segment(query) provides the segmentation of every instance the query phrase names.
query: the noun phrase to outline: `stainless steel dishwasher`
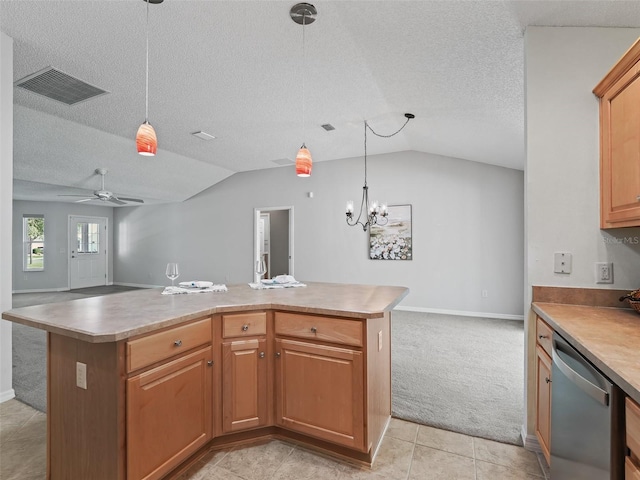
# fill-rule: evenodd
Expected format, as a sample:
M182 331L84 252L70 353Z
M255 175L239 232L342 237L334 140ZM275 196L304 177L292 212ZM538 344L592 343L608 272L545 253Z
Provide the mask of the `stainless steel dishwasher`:
M553 333L552 355L551 432L550 446L551 454L551 480L620 480L624 479L623 464L624 457L623 446L623 395L619 388L615 385L557 333Z

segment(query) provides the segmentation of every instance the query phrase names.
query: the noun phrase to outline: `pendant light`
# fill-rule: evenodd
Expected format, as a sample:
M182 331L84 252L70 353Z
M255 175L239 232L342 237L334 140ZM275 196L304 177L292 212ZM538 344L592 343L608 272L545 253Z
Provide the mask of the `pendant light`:
M346 205L346 221L349 226L360 225L365 233L372 225L386 225L388 221L388 210L386 204L380 204L376 201L370 203L368 195L367 174L367 130L379 137L390 138L401 132L411 119L416 117L410 113L405 113L406 122L395 132L388 135L377 134L371 127L365 119L364 125L364 184L362 188L362 197L360 205L360 210L357 219L354 215L354 201L348 201Z
M149 156L155 156L157 149L157 139L155 131L153 127L148 121L148 94L149 72L149 3L157 4L162 3L163 0L143 0L147 4L146 7L146 93L145 98L146 102L145 115L145 120L140 126L137 132L136 139L137 150L140 155Z
M305 136L305 82L306 68L305 45L305 25L313 23L317 14L316 8L312 5L308 3L300 3L293 6L290 10L290 17L296 23L302 25L302 50L303 64L302 87L302 112L303 140ZM296 157L296 174L300 177L310 177L312 169L312 157L304 141Z

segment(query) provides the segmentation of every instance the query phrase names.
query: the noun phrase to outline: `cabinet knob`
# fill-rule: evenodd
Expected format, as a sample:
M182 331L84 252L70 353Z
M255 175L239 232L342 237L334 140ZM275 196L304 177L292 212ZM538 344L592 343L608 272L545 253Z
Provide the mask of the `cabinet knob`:
M259 354L259 358L265 358L265 352L260 352Z
M178 347L182 346L182 341L180 340L176 340L175 342L174 340L174 344L177 348Z
M636 198L637 201L640 201L640 196L639 194Z
M538 335L538 338L541 339L548 338L548 335Z
M311 332L315 334L316 332L317 334L317 328L314 326L311 327Z
M276 352L275 355L276 358L280 358L281 357L281 353L280 352Z
M242 330L246 332L248 330L249 326L248 324L244 324L242 327Z
M545 377L545 381L547 384L552 382L552 381L549 377Z
M209 360L208 362L207 360L207 364L209 367L213 366L214 363L213 360Z

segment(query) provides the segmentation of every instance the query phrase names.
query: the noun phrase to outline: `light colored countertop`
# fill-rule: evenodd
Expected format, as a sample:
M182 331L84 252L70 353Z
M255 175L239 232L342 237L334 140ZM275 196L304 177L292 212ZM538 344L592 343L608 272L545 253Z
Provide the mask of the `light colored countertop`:
M163 288L139 290L97 297L19 308L3 312L2 318L7 320L93 343L114 342L201 317L217 313L265 309L279 309L296 312L355 318L374 318L381 317L399 303L410 291L403 287L304 282L308 287L262 290L254 290L245 284L228 286L228 292L221 292L169 295L161 295Z
M550 303L533 302L533 310L566 340L616 384L638 403L640 403L640 314L630 309L586 306Z

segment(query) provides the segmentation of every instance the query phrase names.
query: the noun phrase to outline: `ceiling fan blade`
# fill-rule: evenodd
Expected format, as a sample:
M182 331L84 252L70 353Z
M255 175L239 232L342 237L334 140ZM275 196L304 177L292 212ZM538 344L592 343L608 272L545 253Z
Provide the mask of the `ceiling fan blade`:
M76 202L74 203L80 203L89 201L97 199L94 197L92 198L86 198L74 201Z
M108 199L108 201L114 203L118 205L126 205L126 203L122 201L115 197L112 197Z
M130 202L144 203L145 202L141 199L129 198L122 197L118 197L119 200Z

